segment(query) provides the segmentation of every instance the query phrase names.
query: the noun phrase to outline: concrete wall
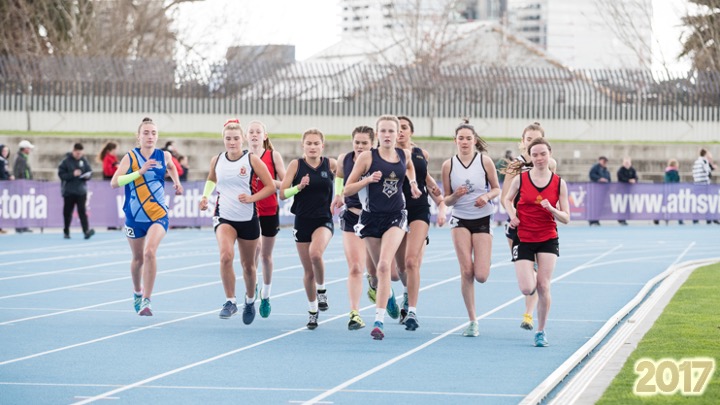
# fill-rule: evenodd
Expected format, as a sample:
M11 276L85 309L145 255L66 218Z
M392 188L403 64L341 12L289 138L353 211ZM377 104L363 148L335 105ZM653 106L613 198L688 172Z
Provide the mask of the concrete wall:
M553 139L588 141L608 140L623 141L717 142L720 125L708 116L698 121L667 121L629 120L623 121L566 119L540 120L547 134ZM28 114L22 111L0 111L0 130L64 132L82 131L105 132L134 132L145 114L139 113L114 113L32 112ZM291 115L285 116L249 116L237 114L243 124L255 118L265 123L270 133L297 134L311 127L317 127L327 134L345 134L358 125L373 125L377 117ZM150 114L154 121L158 123L160 131L178 133L219 131L227 116L206 114ZM469 117L481 137L487 138L510 137L519 136L521 131L531 122L524 119L486 119ZM443 118L413 117L417 136L451 135L462 118Z
M680 169L683 181L692 181L691 169L699 148L699 144L655 144L645 143L637 145L569 142L553 142L553 137L548 136L552 144L554 157L558 162L559 174L569 181L587 181L590 166L596 162L598 156L605 155L610 159L609 166L614 182L624 156L632 156L634 165L642 182L661 181L667 161L671 158L680 160ZM4 135L0 132L0 144L10 145L12 163L16 156L18 143L23 139L28 139L36 146L30 156L30 162L37 179L57 181L57 166L67 152L71 150L73 143L80 142L84 144L86 155L93 157L100 151L105 142L112 139L102 138L63 136L48 137L42 136L27 137ZM224 150L220 134L216 139L166 138L161 132L158 146L163 147L167 141L172 140L179 152L189 157L190 171L189 180L200 180L206 177L211 157ZM439 178L439 173L442 162L456 153L453 141L429 141L418 136L415 143L429 151L430 157L430 171ZM273 140L274 147L282 153L286 163L302 154L299 136L297 140ZM489 152L494 160L502 156L507 149L517 152L517 142L489 141ZM326 146L325 155L334 157L351 150L350 136L347 141L329 141ZM134 146L134 138L119 138L111 140L119 143L119 152L123 153ZM717 143L709 146L709 150L720 160L720 147ZM95 172L95 178L101 178L101 165L91 159Z

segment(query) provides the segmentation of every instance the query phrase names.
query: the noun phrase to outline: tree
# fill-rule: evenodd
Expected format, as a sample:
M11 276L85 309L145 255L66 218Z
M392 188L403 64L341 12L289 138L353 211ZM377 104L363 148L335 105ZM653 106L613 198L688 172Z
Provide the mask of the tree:
M171 29L172 19L171 13L179 4L201 0L45 0L5 0L0 3L0 55L20 57L28 57L58 55L87 56L111 56L123 58L140 58L149 57L170 58L174 55L176 43L176 33Z
M707 71L720 72L720 0L688 0L696 6L696 13L692 15L689 13L682 18L684 25L689 29L690 33L682 38L683 48L679 57L690 56L692 59L693 69L700 71Z
M652 0L594 0L597 12L604 24L613 34L622 45L631 50L642 68L652 69L652 29L653 11ZM664 68L667 64L665 60L659 60Z

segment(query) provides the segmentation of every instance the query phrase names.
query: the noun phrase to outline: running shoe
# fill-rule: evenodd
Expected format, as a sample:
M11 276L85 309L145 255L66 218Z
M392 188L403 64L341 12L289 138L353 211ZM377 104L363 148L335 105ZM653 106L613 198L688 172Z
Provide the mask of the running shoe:
M523 316L523 320L520 325L521 328L528 330L533 330L534 327L533 322L533 318L531 314L529 314L525 313Z
M259 312L262 318L268 318L271 312L270 298L266 298L261 298L261 301L259 307Z
M391 295L389 299L388 300L386 310L387 308L387 314L393 319L398 319L400 314L400 310L397 304L396 299L394 293L394 292L391 288Z
M367 294L370 301L374 304L376 303L376 287L373 287L372 282L372 276L369 274L367 274L368 286L368 290Z
M329 308L328 304L328 300L326 290L317 290L318 309L321 311L327 311Z
M138 295L134 293L133 292L133 296L134 308L137 314L140 310L142 305L142 294Z
M142 301L141 307L138 313L141 316L153 316L150 299L145 297Z
M364 322L357 311L353 309L350 313L350 318L348 324L348 330L357 330L365 327L365 323Z
M222 319L227 319L234 315L237 311L237 305L229 300L223 305L223 306L218 316Z
M84 239L90 239L95 233L94 229L91 229L87 231L89 232L84 233Z
M479 330L477 321L471 321L466 328L463 333L463 336L468 337L475 337L479 336Z
M243 317L243 323L247 325L251 324L255 318L256 312L254 305L254 302L249 304L245 303L244 305L242 317Z
M535 334L534 342L536 347L545 347L549 345L549 344L546 338L546 334L544 331L540 331Z
M371 332L371 336L372 336L374 340L381 340L384 338L383 327L383 323L379 321L375 321L373 330Z
M408 312L402 323L404 323L405 327L405 329L409 331L412 331L416 330L419 326L416 315L414 312Z
M307 324L307 328L311 330L313 330L318 327L318 312L314 312L308 311L309 315L309 319Z
M400 312L400 323L404 325L405 318L407 317L409 309L408 293L404 291L403 296L403 301L402 306Z

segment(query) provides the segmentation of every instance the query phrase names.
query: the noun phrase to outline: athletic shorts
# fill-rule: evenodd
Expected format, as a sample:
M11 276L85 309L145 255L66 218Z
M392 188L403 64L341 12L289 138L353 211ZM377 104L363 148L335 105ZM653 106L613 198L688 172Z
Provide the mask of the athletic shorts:
M343 232L349 232L354 233L354 226L358 223L359 215L345 208L341 213L339 217L340 223L341 228Z
M490 220L491 216L489 214L488 216L476 219L462 219L452 216L449 222L451 229L458 228L465 228L472 234L480 233L484 233L492 235L492 229L490 225Z
M512 228L510 227L510 223L508 220L505 224L505 234L506 238L515 241L517 238L517 228Z
M268 216L259 216L259 222L262 236L267 237L274 237L278 234L280 229L279 222L279 213Z
M334 226L332 218L298 218L296 215L294 223L293 235L296 243L307 243L311 242L314 231L321 227L327 227L334 235Z
M407 209L407 220L408 224L409 224L417 220L421 220L425 222L429 225L431 216L429 206L421 206L417 207L412 207Z
M227 224L231 226L235 229L238 239L249 240L255 240L259 238L260 234L260 225L257 217L254 218L248 221L232 221L219 217L213 217L213 225L216 232L220 224Z
M153 222L136 222L130 219L126 218L125 226L124 230L127 237L133 239L137 239L145 237L150 227L154 224L161 224L167 233L169 225L169 221L168 216L165 216Z
M557 237L549 240L541 242L519 242L518 244L514 244L512 248L512 261L524 260L535 261L536 259L536 254L541 253L550 253L559 256L559 242Z
M395 226L407 232L407 213L405 209L398 212L386 213L369 212L362 210L358 223L354 228L356 235L362 238L368 237L381 238L386 231Z

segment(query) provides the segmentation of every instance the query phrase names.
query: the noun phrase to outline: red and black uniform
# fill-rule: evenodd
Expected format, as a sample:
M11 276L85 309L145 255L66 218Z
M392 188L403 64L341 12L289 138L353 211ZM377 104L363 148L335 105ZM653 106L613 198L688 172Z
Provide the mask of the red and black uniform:
M262 235L268 237L275 237L279 231L279 206L276 192L271 195L255 203L257 214L259 218ZM275 167L273 155L273 150L265 150L260 158L268 169L273 180L276 179L277 173ZM251 182L252 193L255 194L265 187L258 176L254 172Z
M548 200L553 207L557 206L560 194L561 178L553 172L549 181L546 185L540 186L534 184L529 171L520 174L520 185L517 197L516 214L520 222L517 231L519 243L513 246L513 260L528 260L535 261L535 253L551 253L559 256L559 249L557 227L553 214L541 205L541 200Z

